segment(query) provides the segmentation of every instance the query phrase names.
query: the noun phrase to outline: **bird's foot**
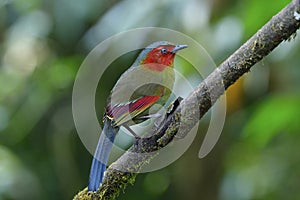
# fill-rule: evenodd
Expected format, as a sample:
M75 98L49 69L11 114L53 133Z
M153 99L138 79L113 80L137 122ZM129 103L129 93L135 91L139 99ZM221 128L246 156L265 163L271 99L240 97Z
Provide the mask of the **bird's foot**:
M135 133L128 125L123 125L123 127L127 129L135 138L135 140L140 139L140 136Z

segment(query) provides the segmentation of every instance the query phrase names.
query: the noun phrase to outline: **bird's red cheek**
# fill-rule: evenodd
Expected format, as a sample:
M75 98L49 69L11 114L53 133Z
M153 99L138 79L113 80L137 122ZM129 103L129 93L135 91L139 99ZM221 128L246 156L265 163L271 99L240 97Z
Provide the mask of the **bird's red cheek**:
M162 65L171 66L173 63L175 54L167 54L169 55L161 56L160 59L161 59L160 62Z
M163 71L165 68L173 65L175 54L171 53L167 54L161 54L160 51L152 51L154 52L150 52L145 59L141 64L146 64L145 68L146 67L150 69L150 70L159 71Z

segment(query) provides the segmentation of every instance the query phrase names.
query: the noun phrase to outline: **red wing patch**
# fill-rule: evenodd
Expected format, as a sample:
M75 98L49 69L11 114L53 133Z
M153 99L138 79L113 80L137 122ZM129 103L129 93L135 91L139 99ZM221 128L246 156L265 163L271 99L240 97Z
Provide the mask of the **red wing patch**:
M114 106L109 105L107 106L106 111L108 117L113 119L114 120L116 125L120 125L124 123L134 117L135 117L144 111L156 102L160 97L161 96L144 96L140 98L125 104L121 104L113 105Z

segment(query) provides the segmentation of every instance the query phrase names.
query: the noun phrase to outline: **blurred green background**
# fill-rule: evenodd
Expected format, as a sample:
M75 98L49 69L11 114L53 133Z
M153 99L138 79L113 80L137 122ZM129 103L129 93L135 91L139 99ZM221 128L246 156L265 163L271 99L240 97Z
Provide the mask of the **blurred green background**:
M89 169L92 157L83 146L75 130L71 106L72 88L76 73L86 55L100 42L112 35L132 28L150 26L164 27L183 32L201 43L218 65L290 1L286 0L215 0L211 1L197 0L156 0L150 1L124 0L120 1L114 0L0 0L0 185L0 200L13 199L41 199L48 200L71 199L76 193L87 185ZM189 150L178 160L166 168L155 172L139 175L134 186L130 186L120 195L119 199L139 200L188 199L192 200L205 199L231 200L238 199L300 199L300 158L299 154L300 138L300 89L300 52L299 37L296 38L282 44L227 91L227 117L221 137L213 151L206 157L200 160L197 155L209 120L208 116L201 121L199 134ZM111 73L111 77L104 80L107 86L97 95L100 119L106 96L117 78L133 62L135 54L124 58L119 71ZM193 72L185 71L186 78L193 78Z

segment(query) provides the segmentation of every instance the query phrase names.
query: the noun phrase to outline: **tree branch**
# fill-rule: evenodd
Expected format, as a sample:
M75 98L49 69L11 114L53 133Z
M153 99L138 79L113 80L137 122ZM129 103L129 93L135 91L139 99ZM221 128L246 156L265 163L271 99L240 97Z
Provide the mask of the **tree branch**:
M170 143L180 128L180 132L184 134L189 132L190 129L197 123L229 86L233 84L239 78L244 74L249 71L251 67L266 56L282 42L296 35L296 31L300 26L299 16L300 10L300 0L294 0L289 4L275 16L244 44L218 67L185 99L180 104L175 111L169 114L166 120L160 128L153 130L149 133L149 137L138 139L131 148L107 169L104 181L98 191L94 192L87 192L87 188L78 193L73 200L84 200L93 199L97 200L104 199L115 199L122 190L129 184L133 184L135 180L136 174L144 164L148 163L153 157L157 155L156 151ZM135 154L137 153L148 153L146 154Z

